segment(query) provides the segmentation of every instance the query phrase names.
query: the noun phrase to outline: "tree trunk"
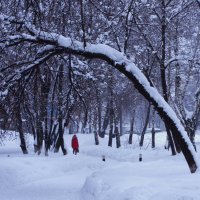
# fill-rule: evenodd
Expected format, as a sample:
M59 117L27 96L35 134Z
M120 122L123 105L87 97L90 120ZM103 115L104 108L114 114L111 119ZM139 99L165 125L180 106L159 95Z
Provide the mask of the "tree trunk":
M134 123L135 115L135 111L131 119L130 128L129 140L129 144L132 144L133 131Z
M165 126L166 128L168 143L167 149L169 149L171 146L172 155L176 155L176 152L175 147L178 147L176 148L178 153L179 151L180 153L177 142L175 141L177 140L173 141L172 134L172 133L169 128Z
M152 148L155 148L155 130L153 126L152 128L152 132L151 130L152 136Z
M33 96L34 96L33 100L35 115L34 114L35 120L35 136L34 141L35 139L34 146L34 152L39 154L40 155L42 149L43 141L43 131L42 122L41 109L42 105L40 105L41 103L40 95L41 87L39 87L39 81L40 73L41 73L39 68L37 68L35 74L34 85L33 92Z
M99 92L100 94L98 87L96 90L97 105L97 115L98 121L97 119L98 123L98 135L102 134L101 133L101 125L102 121L101 123L102 111L102 107L101 98Z
M166 102L168 102L167 84L166 79L166 70L165 66L166 54L166 19L166 11L165 0L163 0L161 1L162 7L162 11L161 28L161 45L162 43L161 50L161 54L160 67L161 81L163 93L163 96ZM168 125L168 124L165 123L165 125L167 132L171 148L172 152L172 155L176 155L173 141L174 141L177 145L177 139L175 135L176 134L172 134L172 138L170 132ZM178 150L178 145L177 148ZM173 136L173 140L172 139Z
M112 141L113 129L113 125L111 125L110 128L109 135L108 146L112 147Z
M51 76L50 76L48 71L45 70L45 72L42 76L41 81L41 97L40 102L41 100L40 107L40 114L43 126L44 139L45 147L45 155L48 156L48 151L50 148L50 137L48 129L48 111L47 113L48 105L48 98L51 86Z
M92 133L92 115L90 110L89 119L89 124L88 122L89 126L89 133Z
M97 112L97 113L94 113L94 122L93 120L94 124L93 125L94 129L94 133L95 145L99 145L99 140L97 130L97 123L98 119L97 121L98 116L97 115L98 111L98 108L96 112Z
M57 126L58 128L58 123L56 120L56 123L55 121L53 125L52 128L53 126L52 131L50 136L51 140L50 139L51 142L51 146L53 144L54 149L55 148L56 140L57 140L56 136Z
M58 85L58 127L57 140L56 140L54 152L56 153L58 152L60 147L61 147L63 154L66 155L67 153L67 151L64 144L64 140L63 136L64 132L64 125L63 127L64 123L62 110L63 100L63 65L61 64L59 68L59 76L58 80L59 78Z
M20 146L22 150L23 154L28 154L28 150L27 149L24 135L21 116L19 109L17 113L16 112L17 116L16 115L17 119L16 117L17 123L17 129L19 133L20 141L21 142Z
M55 145L54 153L60 152L59 151L60 146L61 148L64 156L65 155L67 154L67 151L64 144L63 131L64 131L62 123L62 118L59 118L58 121L58 127L59 125L58 129L57 138Z
M3 105L0 104L0 115L3 119L3 122L0 127L1 129L6 130L7 128L9 116L6 111L6 109L4 109Z
M40 155L42 150L43 142L43 130L42 123L42 119L40 118L38 119L37 117L36 122L36 139L35 150L36 148L35 154L37 151L39 156Z
M45 128L44 126L45 130L44 131L45 135L45 156L48 156L48 151L50 148L50 138L48 130L47 118L46 116L44 123Z
M95 145L99 145L99 141L97 131L94 131L95 144Z
M99 135L100 137L104 138L106 129L107 129L109 122L109 113L110 115L109 102L106 108L106 112L104 118L102 130L101 134Z
M28 154L27 148L26 145L25 136L24 138L23 124L21 112L21 102L19 97L17 93L17 95L15 98L16 98L16 102L14 104L14 108L13 106L14 112L15 122L17 129L18 133L19 131L20 142L20 146L22 150L23 154ZM20 83L18 85L20 88ZM18 89L19 91L19 88Z
M155 148L155 111L153 108L152 113L152 132L151 130L152 136L152 148Z
M193 144L195 151L197 151L195 143L195 131L196 129L194 124L195 124L193 120L189 119L185 120L185 126L187 127L185 127L191 142Z
M120 134L118 128L119 127L115 127L115 131L114 132L116 136L116 146L118 149L121 145L120 138Z
M119 106L120 108L119 113L120 127L120 135L123 135L123 126L122 128L123 122L123 108L122 107L123 99L121 96L120 101L120 105Z
M143 145L144 140L144 136L148 125L150 115L150 111L151 105L150 102L147 109L147 112L145 122L141 135L140 144L139 142L141 148Z

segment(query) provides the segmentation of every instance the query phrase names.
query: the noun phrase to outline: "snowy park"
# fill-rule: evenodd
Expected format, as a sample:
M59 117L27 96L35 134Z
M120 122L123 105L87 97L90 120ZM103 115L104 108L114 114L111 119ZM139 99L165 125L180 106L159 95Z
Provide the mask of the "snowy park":
M200 33L200 0L59 0L0 0L0 200L189 200L200 200Z
M1 200L108 200L111 198L118 200L182 200L198 200L200 195L200 173L191 174L185 161L182 154L176 156L172 156L170 151L164 149L166 134L165 132L156 133L156 140L157 142L155 150L151 148L151 134L145 135L144 145L141 149L138 145L138 135L134 135L132 145L127 144L127 135L122 136L122 147L118 149L107 146L108 138L100 139L100 145L96 146L94 143L94 136L91 134L77 134L79 140L80 152L76 155L72 154L71 143L72 135L65 135L66 146L68 153L64 157L61 152L56 153L50 152L48 158L43 152L39 155L32 153L25 155L22 154L19 147L20 142L17 140L9 140L5 141L5 145L0 147L0 188ZM33 142L31 137L27 136L29 152L33 147ZM197 134L196 140L198 152L199 150L200 135ZM139 154L142 154L142 161L139 163ZM101 160L103 155L105 156L105 162Z

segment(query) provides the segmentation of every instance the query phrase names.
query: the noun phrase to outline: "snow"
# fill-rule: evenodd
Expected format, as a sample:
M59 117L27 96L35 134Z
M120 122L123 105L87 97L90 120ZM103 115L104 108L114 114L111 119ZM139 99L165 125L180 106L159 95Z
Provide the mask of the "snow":
M107 147L108 137L100 138L100 146L94 146L94 136L91 134L77 134L80 146L80 153L77 155L73 155L70 146L72 135L65 135L65 142L69 153L64 157L61 152L56 154L50 152L48 158L43 154L39 156L33 153L33 142L32 137L27 136L29 155L23 155L20 150L18 140L6 141L4 146L0 146L0 199L3 200L95 200L110 200L111 198L117 200L169 200L198 200L200 195L200 173L197 172L193 174L190 173L186 162L182 154L175 156L171 156L171 152L164 149L166 134L165 132L156 133L156 148L151 150L151 135L146 133L145 138L144 146L141 150L138 145L139 136L134 135L132 145L127 144L128 135L121 136L121 147L117 149L115 146L115 139L113 139L113 147ZM199 152L200 134L196 136L197 148ZM139 154L142 154L143 162L138 162ZM102 162L102 155L105 155L106 161Z

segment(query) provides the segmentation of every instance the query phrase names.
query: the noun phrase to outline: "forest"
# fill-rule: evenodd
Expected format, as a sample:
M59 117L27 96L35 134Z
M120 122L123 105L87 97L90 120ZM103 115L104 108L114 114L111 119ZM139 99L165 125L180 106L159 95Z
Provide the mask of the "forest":
M157 130L167 130L167 143L165 148L170 150L172 155L183 153L191 172L194 173L198 167L195 156L196 147L195 140L195 134L200 124L200 0L61 0L0 0L0 7L0 145L4 140L8 130L13 130L19 133L22 153L28 154L25 134L30 133L34 138L34 152L40 154L43 147L47 156L50 149L57 153L60 148L65 156L66 152L63 136L65 132L72 134L80 132L84 134L94 134L95 144L99 145L99 137L103 138L108 134L108 146L112 146L113 137L117 142L117 148L121 147L120 138L122 134L129 134L129 144L133 143L133 134L140 134L139 144L141 147L148 127L152 134L152 148L155 148L155 134Z

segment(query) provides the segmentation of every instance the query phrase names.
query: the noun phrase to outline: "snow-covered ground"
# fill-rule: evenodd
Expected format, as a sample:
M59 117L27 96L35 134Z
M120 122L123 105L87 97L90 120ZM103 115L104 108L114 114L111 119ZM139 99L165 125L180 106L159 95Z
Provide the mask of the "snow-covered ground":
M61 152L57 153L50 152L48 158L43 155L38 156L33 153L32 138L28 136L29 151L29 155L23 155L19 149L19 140L7 141L4 146L0 146L0 200L112 200L110 199L119 200L200 200L200 173L191 174L183 155L171 156L171 152L164 149L166 133L156 133L156 148L151 150L151 139L150 134L146 134L144 146L141 150L138 146L138 136L134 135L133 141L133 145L127 145L128 135L121 137L121 148L115 149L115 140L114 138L112 148L107 146L108 138L100 139L100 146L94 146L94 138L92 134L77 134L80 145L80 153L77 155L73 155L70 145L72 135L66 135L65 140L68 152L67 156L63 156ZM198 151L200 151L200 134L196 138ZM139 154L142 154L143 161L139 163ZM102 155L105 155L106 161L102 162Z

